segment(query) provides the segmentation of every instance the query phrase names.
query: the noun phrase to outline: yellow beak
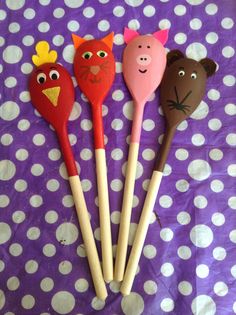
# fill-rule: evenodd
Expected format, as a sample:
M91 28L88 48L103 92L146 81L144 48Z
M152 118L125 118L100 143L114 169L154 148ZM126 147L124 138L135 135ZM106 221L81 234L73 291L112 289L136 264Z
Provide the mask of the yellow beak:
M58 98L60 93L60 87L52 87L54 88L50 88L42 90L42 92L50 101L53 105L54 106L56 107L58 102Z

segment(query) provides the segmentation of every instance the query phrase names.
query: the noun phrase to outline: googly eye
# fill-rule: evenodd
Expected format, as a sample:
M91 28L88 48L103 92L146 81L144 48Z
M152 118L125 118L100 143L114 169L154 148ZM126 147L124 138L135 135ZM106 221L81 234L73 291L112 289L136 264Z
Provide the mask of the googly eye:
M46 82L46 75L43 73L39 73L37 76L37 82L40 84L44 84L42 83Z
M197 77L197 75L194 71L191 75L192 80L193 79L196 79Z
M84 52L82 55L83 58L87 60L89 60L92 56L93 55L92 52L91 52L87 51L89 52Z
M106 52L102 50L101 50L97 52L97 55L102 58L104 58L108 55L107 52Z
M178 73L179 76L182 77L185 75L185 71L184 70L180 70Z
M55 70L51 70L49 74L51 80L56 80L60 77L59 72Z

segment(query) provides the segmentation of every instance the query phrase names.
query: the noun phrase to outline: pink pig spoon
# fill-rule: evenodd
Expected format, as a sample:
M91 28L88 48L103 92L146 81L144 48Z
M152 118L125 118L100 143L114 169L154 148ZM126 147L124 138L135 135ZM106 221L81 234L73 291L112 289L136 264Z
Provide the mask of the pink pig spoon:
M131 215L136 172L142 123L145 104L151 95L159 85L163 76L166 64L166 52L163 46L166 42L168 37L168 30L163 30L156 32L151 35L140 35L136 31L125 28L124 34L124 38L127 45L124 51L123 58L123 73L125 81L134 101L134 112L128 160L126 171L126 177L121 215L119 232L115 265L115 281L123 281L127 253L128 239Z

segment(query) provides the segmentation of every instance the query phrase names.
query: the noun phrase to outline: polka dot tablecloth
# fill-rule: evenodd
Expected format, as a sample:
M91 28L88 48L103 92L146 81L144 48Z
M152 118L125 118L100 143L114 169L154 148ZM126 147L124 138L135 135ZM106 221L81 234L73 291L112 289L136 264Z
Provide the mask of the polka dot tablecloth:
M0 6L0 171L0 315L95 314L124 315L182 314L223 315L236 313L236 123L236 60L235 56L236 4L235 0L175 0L90 0L32 0L4 0ZM71 38L72 32L87 38L100 38L114 30L114 52L116 59L116 76L114 84L103 106L111 212L114 255L116 248L123 192L124 177L133 109L130 95L123 81L121 61L124 47L123 30L125 25L143 34L170 27L167 49L179 49L197 60L207 56L217 61L218 71L208 82L205 98L189 120L179 126L171 149L132 291L129 296L123 297L119 294L119 285L113 281L107 287L109 296L105 302L98 300L95 296L82 239L75 212L67 175L55 133L33 108L27 88L29 75L33 68L31 60L35 45L40 40L47 40L58 53L58 62L64 65L73 77L72 67L74 50ZM69 136L79 170L100 257L101 250L91 115L90 107L85 97L80 93L73 76L76 92L76 99L69 123ZM159 91L148 100L145 109L129 239L129 246L132 243L154 164L164 133L164 118L159 105Z

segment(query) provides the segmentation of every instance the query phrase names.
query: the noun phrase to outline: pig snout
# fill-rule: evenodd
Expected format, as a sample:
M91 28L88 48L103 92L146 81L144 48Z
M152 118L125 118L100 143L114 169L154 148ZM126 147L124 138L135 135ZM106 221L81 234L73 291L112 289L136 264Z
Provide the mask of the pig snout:
M136 59L137 63L142 66L146 66L150 64L152 59L150 56L151 55L144 54L139 55Z

